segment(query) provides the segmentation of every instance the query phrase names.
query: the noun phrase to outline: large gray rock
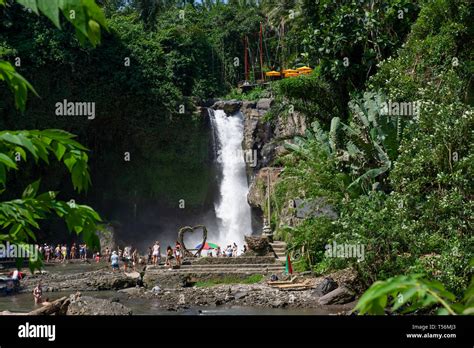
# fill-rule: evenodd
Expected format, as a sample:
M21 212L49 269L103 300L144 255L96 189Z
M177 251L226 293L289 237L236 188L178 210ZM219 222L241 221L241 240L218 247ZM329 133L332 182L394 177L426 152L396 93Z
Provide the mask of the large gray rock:
M274 135L275 139L291 139L297 136L304 136L307 128L306 119L304 115L295 111L290 114L279 114L276 120L274 130Z
M318 296L323 296L334 290L338 287L338 285L331 277L327 277L315 288L317 289L313 290L312 294Z
M259 236L244 236L245 241L250 251L252 251L257 255L264 256L271 252L271 246L270 246L268 238Z
M355 298L355 293L351 290L344 286L342 286L330 292L318 299L318 303L321 305L341 304L345 304L354 300Z
M97 231L96 234L98 235L100 243L100 247L103 252L106 248L108 248L110 252L111 251L117 248L117 243L115 235L115 228L111 225L107 225L103 231Z
M261 98L263 99L258 100L256 107L260 110L264 110L266 111L270 109L274 101L273 98Z
M241 107L243 110L248 109L252 109L256 107L256 102L254 101L243 101L242 103L242 107Z
M131 315L132 311L128 308L121 304L116 302L112 302L108 300L95 298L88 296L82 296L72 295L71 300L66 313L68 315Z
M242 102L237 100L220 100L216 102L215 102L212 108L216 110L222 110L228 115L234 114L235 113L239 111L241 106L242 106Z
M275 186L277 183L282 169L280 168L265 167L256 174L249 188L249 191L247 195L247 200L250 206L253 207L262 209L267 204L267 197L268 175L270 175L270 191L274 193Z
M323 216L327 217L331 219L337 219L338 215L332 206L328 204L326 199L323 197L319 197L312 200L303 200L298 198L294 200L296 212L296 217L300 219L306 219L312 217L319 217Z

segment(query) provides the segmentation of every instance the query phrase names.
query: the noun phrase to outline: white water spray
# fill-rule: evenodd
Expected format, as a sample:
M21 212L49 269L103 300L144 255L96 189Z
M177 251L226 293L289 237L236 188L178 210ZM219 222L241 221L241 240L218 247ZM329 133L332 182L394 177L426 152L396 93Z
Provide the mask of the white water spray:
M219 233L216 241L222 248L235 242L239 247L239 253L244 242L244 235L251 235L251 211L247 201L248 186L246 174L246 166L242 149L243 131L243 115L239 112L232 116L228 116L221 110L215 110L212 121L214 129L216 133L219 146L217 160L220 164L222 171L222 176L219 189L220 197L219 201L215 205L215 209L216 215L219 221Z

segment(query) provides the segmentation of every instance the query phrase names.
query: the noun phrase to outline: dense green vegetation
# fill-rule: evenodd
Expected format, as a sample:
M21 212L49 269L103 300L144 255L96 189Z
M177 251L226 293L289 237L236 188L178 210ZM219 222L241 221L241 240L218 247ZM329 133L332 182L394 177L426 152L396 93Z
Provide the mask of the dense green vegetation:
M83 15L94 20L85 27L69 17L69 8L61 9L63 15L41 12L48 18L27 12L19 5L36 1L0 1L0 45L0 76L10 89L0 89L0 127L11 130L60 128L71 133L59 139L34 132L8 132L21 138L36 137L36 146L56 156L59 162L39 169L31 162L23 163L3 194L4 199L18 198L26 184L41 178L45 190L60 190L65 201L73 197L97 208L107 220L126 219L138 202L159 201L163 206L176 207L180 199L200 212L209 201L209 186L215 174L211 165L209 128L196 106L210 98L220 97L254 100L271 95L277 100L266 117L269 122L295 111L306 118L307 134L287 143L288 153L273 162L284 169L272 195L272 223L277 237L288 242L297 270L313 270L322 274L352 266L367 289L376 282L358 306L362 313L381 313L389 303L394 311L410 308L441 306L448 312L463 313L473 302L467 290L472 276L473 224L473 71L473 5L467 0L373 1L291 0L204 2L132 0L97 0L105 15L95 9ZM313 74L276 81L243 94L234 88L245 78L243 51L247 44L249 60L249 81L260 79L259 54L264 57L263 71L308 65L314 68ZM334 209L338 218L310 217L295 226L285 226L280 219L289 201L297 198L320 201ZM55 104L64 100L96 102L96 119L56 117ZM332 243L364 246L364 259L329 257L325 248ZM9 153L8 158L0 157L0 183L5 184L4 168L16 169L11 161L14 141L3 139L1 153ZM72 170L59 143L78 158L78 170ZM411 107L404 114L387 115L391 104ZM87 194L75 191L89 185L87 163L95 189ZM258 34L262 27L263 50L259 53ZM393 298L405 290L404 301L395 303ZM97 25L107 28L100 36ZM36 183L28 191L36 195ZM71 174L73 186L65 179ZM32 94L24 108L28 91ZM400 278L399 274L416 274ZM79 142L71 140L75 133ZM83 0L76 3L95 3Z
M25 187L20 198L0 202L0 226L5 232L0 235L0 240L22 246L29 254L29 265L32 270L41 264L41 258L37 257L27 245L28 241L37 241L36 233L41 220L50 219L53 214L65 221L69 232L79 234L94 248L100 248L96 231L102 228L98 225L101 221L99 214L87 205L77 204L74 199L67 202L57 199L58 192L52 191L39 193L41 178ZM87 191L91 181L89 173L87 149L75 140L74 135L62 130L54 129L40 130L0 131L0 176L1 194L7 187L7 172L18 171L23 161L34 159L36 163L41 162L49 164L50 158L54 157L66 167L70 175L74 190L78 192ZM49 18L56 26L60 28L59 15L60 11L70 20L68 16L71 12L78 14L78 21L70 21L76 29L76 35L83 44L88 40L93 46L100 42L100 27L106 28L105 20L99 7L93 1L79 4L65 3L50 6L32 1L18 0L34 12L42 14ZM16 108L24 111L28 91L36 92L31 84L8 62L0 60L0 80L4 81L12 92ZM17 261L20 267L23 261L18 257ZM5 2L1 1L0 6L5 6Z
M408 13L419 10L411 27L403 25L403 32L409 28L408 37L397 36L395 47L400 48L378 56L376 64L363 60L349 75L370 71L366 78L357 74L358 83L348 95L347 114L333 105L331 81L340 79L338 70L325 67L328 57L315 54L321 63L321 69L314 76L282 81L276 89L281 98L315 120L306 136L287 146L292 151L284 160L285 172L276 189L275 207L282 206L295 197L310 199L322 196L338 211L338 219L310 218L297 227L279 227L279 235L289 241L296 255L302 255L297 262L298 268L313 268L319 272L351 266L355 268L367 286L378 280L405 273L418 273L441 282L458 297L468 286L472 273L469 262L473 255L472 217L474 212L472 202L473 138L474 112L472 102L473 44L472 5L465 1L419 1L417 8L410 7ZM365 260L327 257L324 245L333 243L365 245ZM411 115L389 116L382 113L384 102L418 102L419 112ZM295 90L313 88L322 92L303 95ZM375 33L390 22L374 21ZM331 35L344 35L336 29ZM275 212L275 226L279 226ZM341 5L338 12L347 8ZM330 55L335 61L338 55Z
M256 274L243 278L227 276L221 278L212 279L205 281L199 281L194 284L194 286L199 287L210 287L218 285L227 284L253 284L261 282L264 278L263 275Z

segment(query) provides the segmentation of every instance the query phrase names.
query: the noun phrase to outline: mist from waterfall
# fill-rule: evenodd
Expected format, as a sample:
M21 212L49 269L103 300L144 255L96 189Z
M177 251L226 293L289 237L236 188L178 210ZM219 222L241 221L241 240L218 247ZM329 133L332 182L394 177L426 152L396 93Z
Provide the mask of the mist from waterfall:
M242 248L244 241L244 235L251 235L251 209L247 202L248 186L246 172L246 166L242 146L244 126L243 121L243 115L239 112L230 116L226 115L224 111L220 110L210 110L211 122L215 136L215 146L217 154L217 160L221 174L221 179L219 187L219 198L214 204L216 216L218 220L218 233L215 242L223 248L228 245L235 242L239 247L239 253Z

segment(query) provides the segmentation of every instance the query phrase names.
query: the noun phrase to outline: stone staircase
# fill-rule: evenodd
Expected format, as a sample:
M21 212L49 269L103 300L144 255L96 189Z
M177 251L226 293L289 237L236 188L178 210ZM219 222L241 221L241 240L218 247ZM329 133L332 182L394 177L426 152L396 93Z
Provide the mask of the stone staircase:
M284 242L280 241L276 241L272 243L270 243L270 244L272 248L276 255L276 262L284 265L286 262L286 250L287 244Z
M197 264L183 265L178 269L172 269L162 266L153 268L149 266L146 270L159 269L170 273L187 274L249 274L247 275L256 274L266 274L281 273L286 269L281 263L249 264L239 264L234 264Z
M201 280L212 280L229 277L245 279L253 275L258 275L269 276L275 274L279 276L283 275L285 271L286 253L286 243L282 242L275 242L270 244L276 254L267 256L231 257L207 257L196 259L188 259L178 268L170 268L163 265L156 266L150 265L147 266L143 280L147 286L152 287L157 284L165 288L175 288Z

